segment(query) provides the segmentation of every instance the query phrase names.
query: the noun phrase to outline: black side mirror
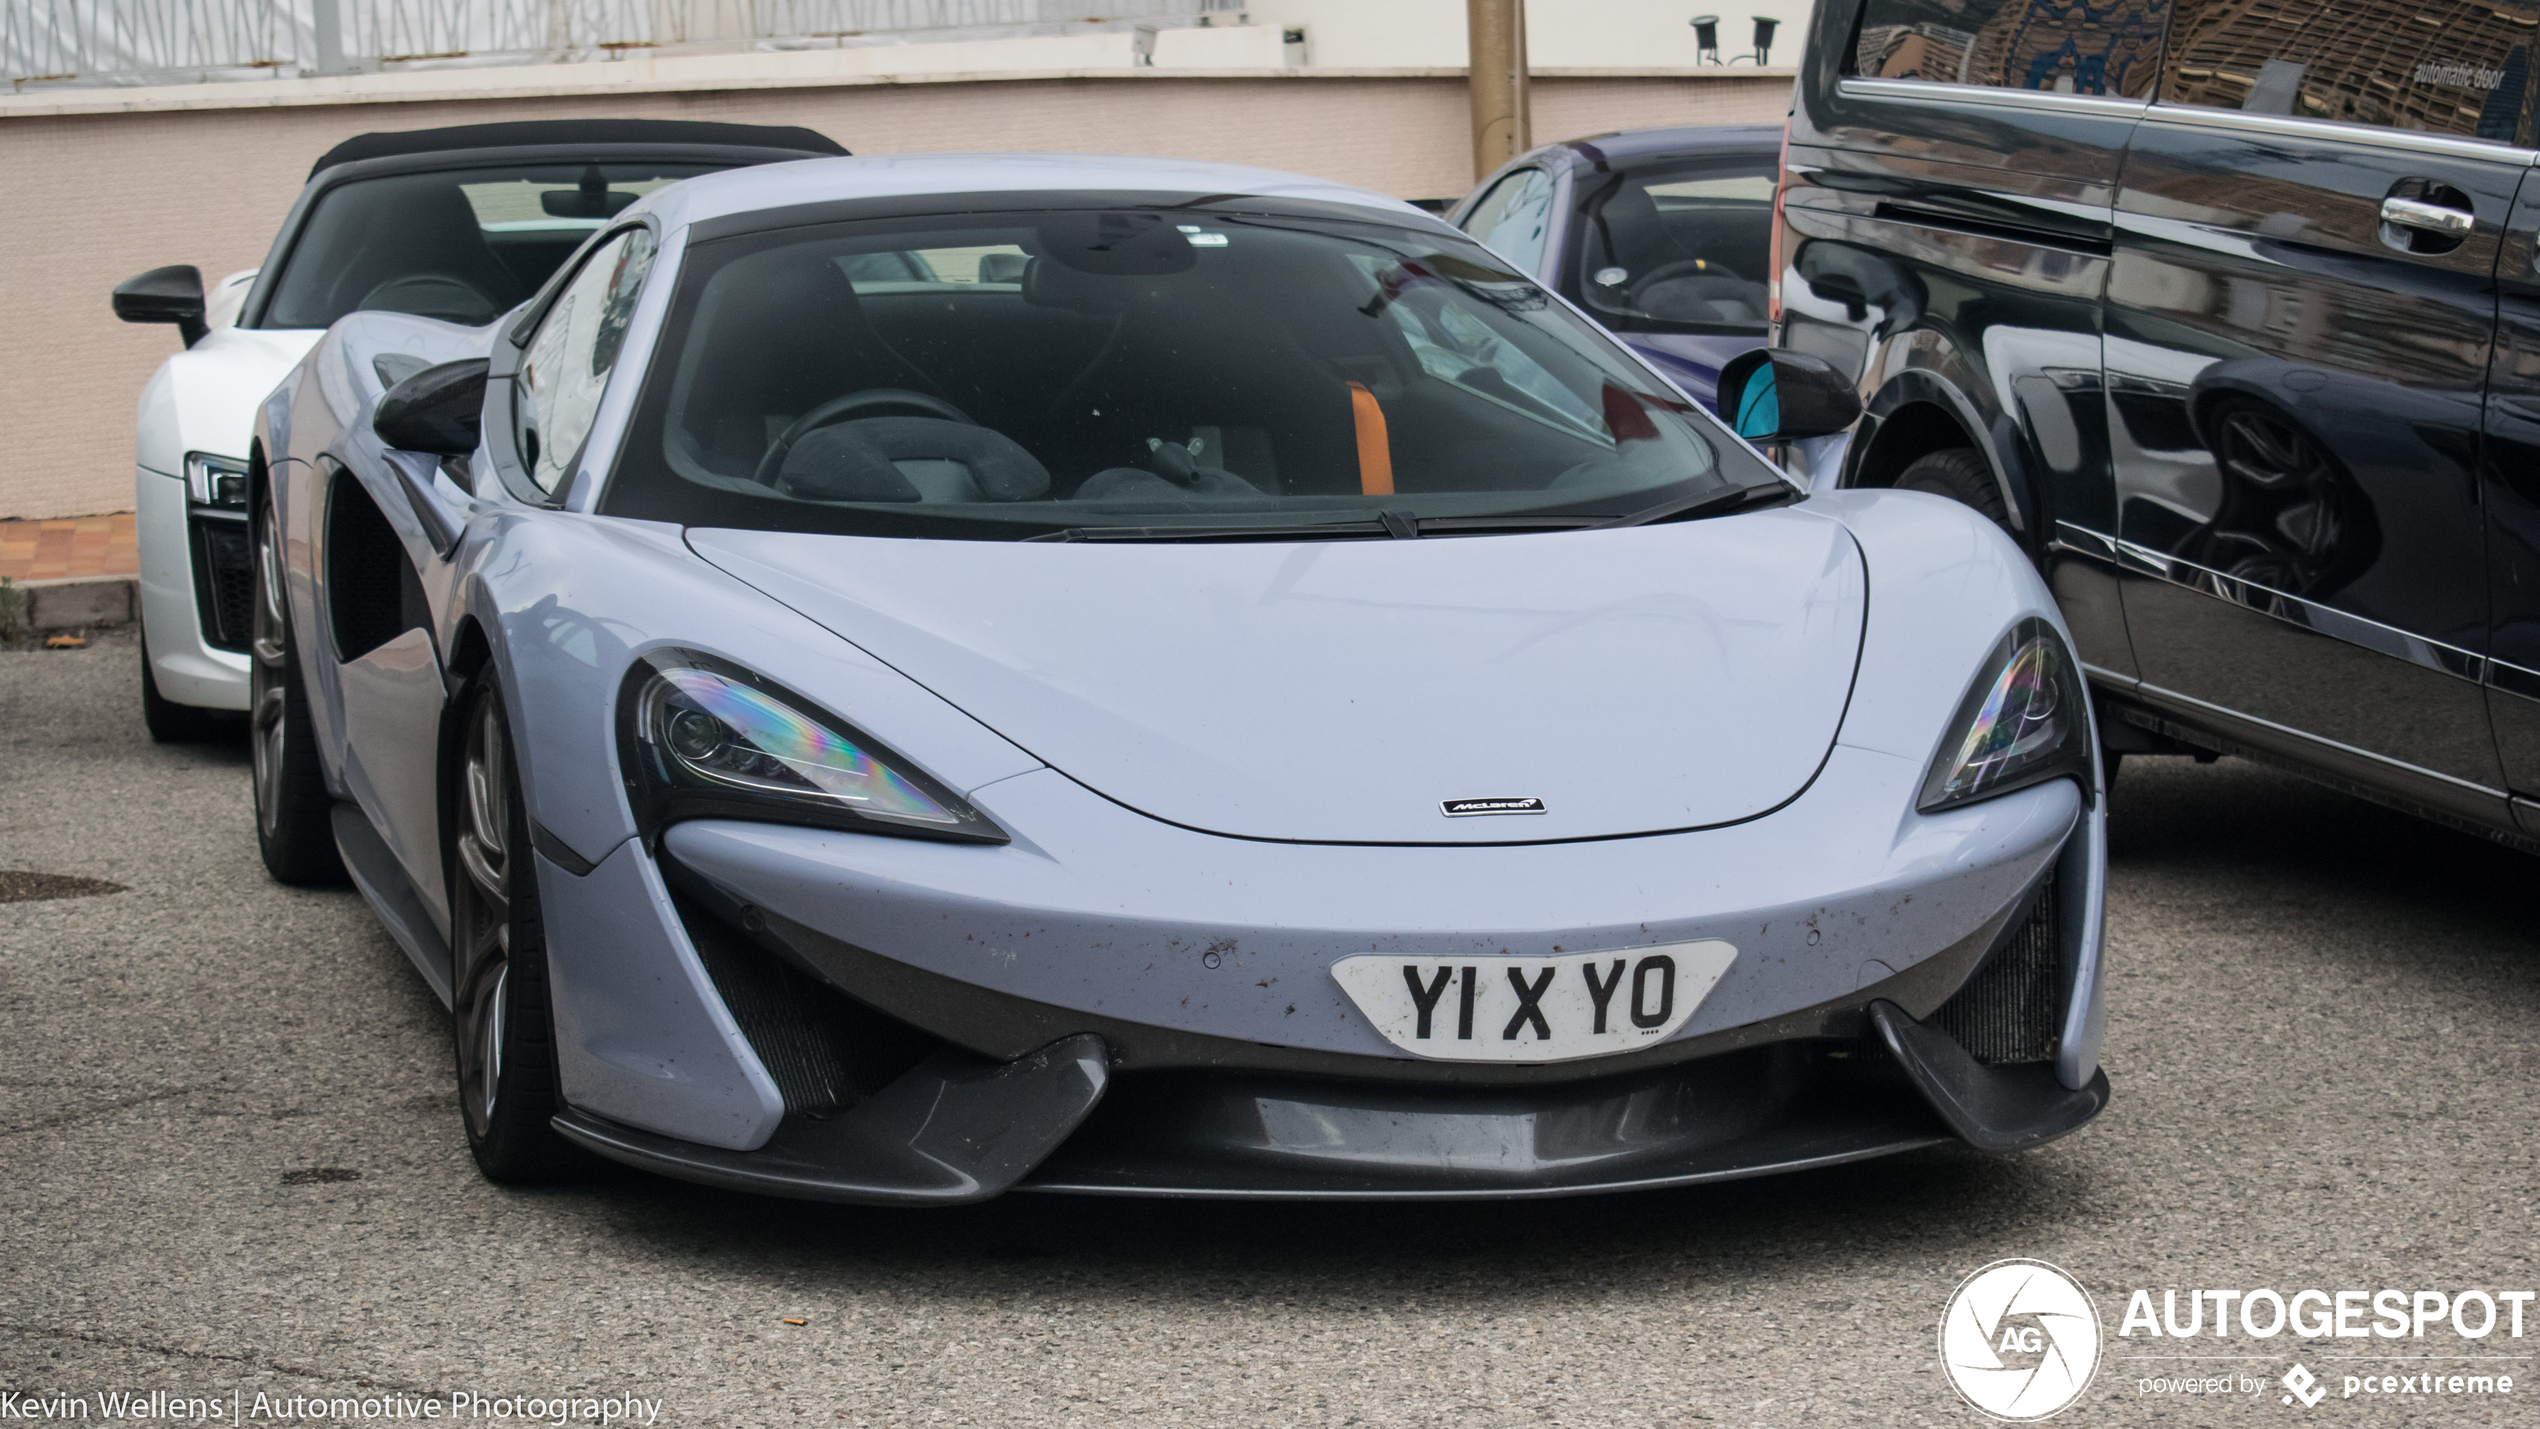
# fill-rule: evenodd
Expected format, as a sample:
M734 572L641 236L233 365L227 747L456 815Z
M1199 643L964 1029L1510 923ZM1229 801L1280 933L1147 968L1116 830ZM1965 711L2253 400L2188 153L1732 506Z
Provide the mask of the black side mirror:
M1792 441L1837 433L1850 427L1864 411L1856 389L1829 362L1816 356L1787 349L1758 348L1735 357L1723 367L1717 391L1717 411L1740 436L1760 444Z
M112 292L112 309L120 320L133 323L170 323L178 325L185 345L190 348L209 334L205 320L205 299L200 270L193 265L172 265L144 272L118 285Z
M467 457L478 445L489 362L485 358L469 358L427 368L396 383L380 398L372 424L375 434L392 449L449 457Z

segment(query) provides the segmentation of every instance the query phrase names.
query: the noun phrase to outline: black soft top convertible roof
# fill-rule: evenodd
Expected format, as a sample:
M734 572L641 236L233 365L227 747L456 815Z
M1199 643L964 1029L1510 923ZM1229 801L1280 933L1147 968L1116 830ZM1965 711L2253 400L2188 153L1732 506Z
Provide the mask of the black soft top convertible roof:
M346 140L326 152L309 171L312 179L328 168L356 161L433 152L533 146L624 144L698 145L797 151L807 156L843 156L850 152L826 136L805 127L748 125L705 121L631 119L556 119L468 125L408 131L366 133Z

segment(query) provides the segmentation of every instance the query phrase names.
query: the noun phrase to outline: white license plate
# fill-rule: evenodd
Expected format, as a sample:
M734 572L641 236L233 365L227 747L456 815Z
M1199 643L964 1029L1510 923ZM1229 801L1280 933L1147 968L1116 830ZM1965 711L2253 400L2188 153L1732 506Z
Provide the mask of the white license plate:
M1678 1031L1733 963L1738 951L1724 940L1690 942L1548 958L1353 956L1333 964L1333 975L1377 1031L1395 1046L1422 1057L1461 1061L1548 1062L1615 1054L1653 1043Z

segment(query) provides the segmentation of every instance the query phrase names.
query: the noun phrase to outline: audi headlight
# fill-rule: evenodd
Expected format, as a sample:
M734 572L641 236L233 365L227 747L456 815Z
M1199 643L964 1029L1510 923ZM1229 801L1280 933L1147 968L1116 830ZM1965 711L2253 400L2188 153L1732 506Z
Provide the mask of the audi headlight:
M1007 836L956 794L885 747L791 692L728 662L692 650L651 651L630 670L620 708L620 744L631 802L647 837L681 819L703 817L767 820L967 842L1007 843Z
M189 497L196 504L243 509L246 505L248 466L245 461L199 452L187 453L184 463Z
M1926 814L2062 777L2077 779L2087 800L2093 795L2093 733L2079 669L2055 629L2041 618L2021 620L1996 646L1962 702L1924 782L1916 808Z

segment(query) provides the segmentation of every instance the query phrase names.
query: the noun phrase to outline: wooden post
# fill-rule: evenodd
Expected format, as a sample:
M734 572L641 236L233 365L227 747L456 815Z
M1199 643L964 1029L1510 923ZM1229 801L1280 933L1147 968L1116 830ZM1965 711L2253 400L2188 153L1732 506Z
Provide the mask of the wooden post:
M1524 0L1467 0L1468 13L1470 110L1475 176L1477 180L1532 147L1524 8Z

